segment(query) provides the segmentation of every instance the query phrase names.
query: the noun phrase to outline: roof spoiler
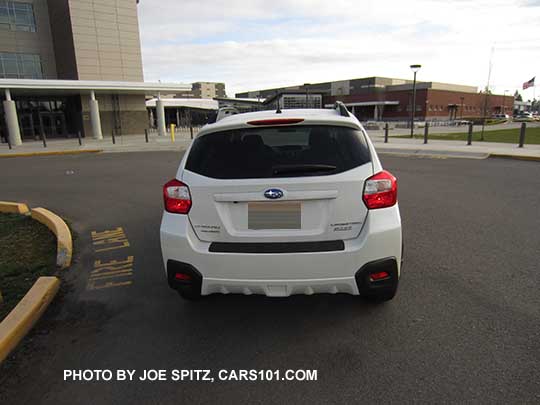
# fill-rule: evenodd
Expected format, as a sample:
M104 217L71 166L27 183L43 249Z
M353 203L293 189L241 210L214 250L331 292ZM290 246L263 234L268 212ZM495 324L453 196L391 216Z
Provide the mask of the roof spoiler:
M235 107L229 106L224 106L226 107L219 108L217 116L216 121L217 122L224 118L232 115L239 114L239 112Z
M336 101L334 105L334 109L342 116L346 117L350 117L350 114L347 108L343 102L341 101Z

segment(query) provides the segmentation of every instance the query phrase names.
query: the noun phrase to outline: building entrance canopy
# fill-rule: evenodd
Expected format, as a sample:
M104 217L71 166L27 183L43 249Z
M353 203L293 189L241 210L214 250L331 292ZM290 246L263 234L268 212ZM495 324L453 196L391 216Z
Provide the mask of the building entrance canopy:
M112 95L126 95L157 96L158 100L156 104L157 116L163 118L158 127L164 135L165 130L163 104L159 100L162 94L176 94L191 90L191 84L153 83L139 82L105 81L53 80L9 79L0 79L0 89L4 90L5 98L3 103L7 134L12 145L18 145L22 143L20 128L20 122L17 109L13 96L27 98L35 97L56 98L64 96L87 96L90 110L89 116L91 125L91 131L94 138L101 139L102 135L99 104L95 94Z

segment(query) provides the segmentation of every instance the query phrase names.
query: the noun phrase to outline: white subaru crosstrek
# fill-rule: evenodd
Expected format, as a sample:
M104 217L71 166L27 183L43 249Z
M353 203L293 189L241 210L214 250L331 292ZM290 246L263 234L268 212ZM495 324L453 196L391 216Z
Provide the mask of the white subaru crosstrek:
M383 169L371 141L357 119L349 113L343 104L337 102L335 109L301 109L253 112L228 116L204 127L184 155L175 178L163 185L164 209L160 233L163 259L169 285L188 300L215 293L260 294L272 297L285 297L293 294L340 293L359 295L375 301L385 301L393 298L397 290L402 257L402 230L397 198L397 182L393 175Z

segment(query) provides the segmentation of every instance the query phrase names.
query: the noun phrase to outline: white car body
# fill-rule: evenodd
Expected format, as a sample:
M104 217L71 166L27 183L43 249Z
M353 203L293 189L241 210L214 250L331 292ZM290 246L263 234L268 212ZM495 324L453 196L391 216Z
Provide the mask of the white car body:
M225 131L253 130L253 126L248 123L260 120L299 118L301 122L283 128L302 126L310 128L310 138L318 126L343 127L357 131L369 149L370 158L369 162L337 174L289 177L216 179L199 174L185 168L194 144L187 150L180 164L175 181L187 185L190 205L187 215L164 211L160 231L162 252L167 277L172 288L182 290L185 280L189 283L193 274L200 274L201 279L195 288L201 296L215 293L260 294L272 297L281 297L297 294L332 293L363 294L364 284L374 280L359 281L359 270L378 263L395 261L395 272L392 276L390 299L397 288L402 258L402 241L401 222L398 204L378 209L368 209L362 198L365 180L383 170L374 147L359 121L354 117L338 109L311 109L255 112L229 116L206 126L200 131L196 139L208 136L218 137ZM293 214L284 215L300 216L300 221L290 229L264 229L265 225L260 229L251 224L248 215L256 216L258 207L262 207L261 222L274 207L292 210ZM273 197L272 190L280 194L279 205L273 205L267 194ZM188 268L187 276L175 274L176 269Z

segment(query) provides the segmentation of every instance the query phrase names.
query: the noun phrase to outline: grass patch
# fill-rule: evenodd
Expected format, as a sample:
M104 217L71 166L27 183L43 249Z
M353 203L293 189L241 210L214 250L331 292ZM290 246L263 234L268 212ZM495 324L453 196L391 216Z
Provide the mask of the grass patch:
M27 216L15 214L0 214L0 288L4 301L0 306L0 321L11 311L32 286L39 276L52 275L56 272L56 237L47 227Z
M489 142L494 142L518 144L519 140L520 128L515 128L513 129L491 130L484 132L484 141ZM458 133L429 133L429 140L445 140L466 141L468 133L466 132ZM528 127L526 131L525 144L540 144L540 127ZM476 129L473 133L473 142L479 142L481 133ZM398 135L392 137L399 138L410 138L410 135ZM423 133L421 134L415 134L414 138L419 139L423 139Z

